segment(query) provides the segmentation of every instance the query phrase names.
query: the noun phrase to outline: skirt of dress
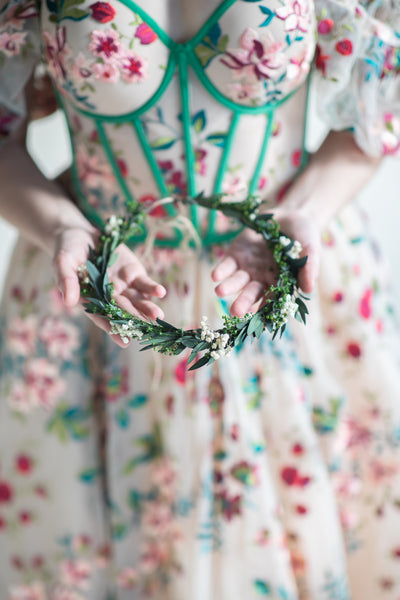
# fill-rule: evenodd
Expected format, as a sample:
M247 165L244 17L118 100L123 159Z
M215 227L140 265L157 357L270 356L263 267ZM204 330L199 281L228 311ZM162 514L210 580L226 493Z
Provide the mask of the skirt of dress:
M310 316L306 328L294 321L281 340L272 343L266 333L258 343L247 343L231 356L193 373L186 370L186 357L164 357L150 351L139 354L136 343L122 350L92 325L80 309L66 311L53 282L50 260L25 241L18 242L6 283L1 312L0 427L0 600L133 600L151 597L157 600L349 600L398 600L400 593L400 341L390 301L384 266L377 256L359 212L353 207L345 209L324 235L320 283L310 302ZM203 314L216 322L224 308L212 292L210 259L195 252L157 251L155 274L169 287L164 306L167 321L188 326L198 325Z

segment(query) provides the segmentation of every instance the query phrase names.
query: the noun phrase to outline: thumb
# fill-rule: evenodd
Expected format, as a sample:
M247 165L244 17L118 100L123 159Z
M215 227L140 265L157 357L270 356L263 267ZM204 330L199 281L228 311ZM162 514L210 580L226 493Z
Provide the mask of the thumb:
M72 256L63 250L59 250L56 255L53 262L55 267L57 283L63 295L64 303L67 307L74 307L79 302L80 296L80 286L77 271Z

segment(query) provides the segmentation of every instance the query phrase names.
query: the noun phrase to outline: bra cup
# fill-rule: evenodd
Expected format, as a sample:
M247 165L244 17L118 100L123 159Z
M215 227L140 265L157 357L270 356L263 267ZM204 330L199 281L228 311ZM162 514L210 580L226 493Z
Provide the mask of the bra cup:
M213 88L234 104L247 107L267 105L285 98L301 85L307 77L315 50L314 19L313 4L307 0L290 2L283 8L281 2L273 1L263 5L247 4L245 26L243 24L243 2L237 2L221 17L216 26L212 27L195 49L196 61L203 71L204 75ZM217 50L214 56L206 50L210 45L210 39ZM290 12L291 8L297 12Z
M118 1L112 0L108 4L114 8L115 16L112 21L103 23L93 18L91 8L92 0L87 0L78 6L90 14L80 21L65 19L60 22L58 27L49 20L49 14L44 3L42 10L42 32L46 57L53 80L59 92L79 109L96 115L120 116L137 110L144 106L158 90L165 76L171 51L143 21L141 28L134 24L135 16L130 8Z

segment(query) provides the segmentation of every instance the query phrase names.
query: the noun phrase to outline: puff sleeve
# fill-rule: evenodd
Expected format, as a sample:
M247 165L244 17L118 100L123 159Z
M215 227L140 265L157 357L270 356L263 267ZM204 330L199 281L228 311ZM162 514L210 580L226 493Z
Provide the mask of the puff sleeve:
M6 3L0 0L0 145L4 142L21 123L25 117L26 111L24 96L24 88L40 58L39 20L37 7L34 0L10 0Z
M400 156L400 0L378 0L359 2L352 0L316 0L317 32L318 37L316 52L314 78L315 94L319 115L330 128L336 130L351 128L354 132L355 140L364 152L373 156L388 154Z

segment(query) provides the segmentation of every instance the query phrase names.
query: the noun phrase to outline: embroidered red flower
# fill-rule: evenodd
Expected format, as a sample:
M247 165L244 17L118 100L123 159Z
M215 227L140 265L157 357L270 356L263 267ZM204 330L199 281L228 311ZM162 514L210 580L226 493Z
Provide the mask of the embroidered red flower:
M337 42L335 48L337 52L345 56L350 55L351 55L353 50L353 46L351 40L347 39L340 40Z
M347 346L347 353L351 356L356 359L360 358L362 353L360 345L356 342L349 342Z
M291 160L294 167L298 168L300 166L302 157L302 151L300 150L296 150L292 153L291 158Z
M304 505L298 505L295 507L296 513L300 515L304 515L307 514L308 510Z
M145 23L141 23L136 30L135 37L140 40L141 44L146 45L153 43L158 37L156 33L151 29L149 25Z
M296 455L300 455L304 453L304 449L303 445L299 443L295 443L292 447L292 453Z
M372 311L371 307L371 303L373 292L373 290L369 288L365 292L359 304L359 312L362 317L366 319L369 319L371 315Z
M281 471L281 476L283 480L286 484L290 486L295 484L297 482L298 478L298 472L296 468L294 467L284 467Z
M114 8L110 4L106 2L101 2L99 1L89 6L92 12L92 18L97 21L102 23L106 23L111 21L114 19L116 12Z
M14 494L13 488L12 488L8 482L4 481L0 481L0 504L3 503L7 503L12 501Z
M33 465L33 463L31 457L25 454L21 454L16 457L15 464L16 470L21 474L27 475L31 472Z
M333 301L337 303L339 303L343 301L344 296L342 292L340 291L336 292L335 292L333 296Z
M321 35L325 35L329 34L332 30L334 25L334 21L331 19L322 19L318 24L318 31Z
M320 70L322 72L323 76L326 76L326 71L327 61L331 58L330 55L324 54L322 49L320 45L317 45L316 48L315 62L316 68Z
M33 516L32 518L32 513L31 513L28 511L21 511L18 516L19 518L19 520L22 524L27 525L32 522Z
M126 162L122 159L118 159L117 162L121 174L124 178L127 177L128 173L128 168Z

